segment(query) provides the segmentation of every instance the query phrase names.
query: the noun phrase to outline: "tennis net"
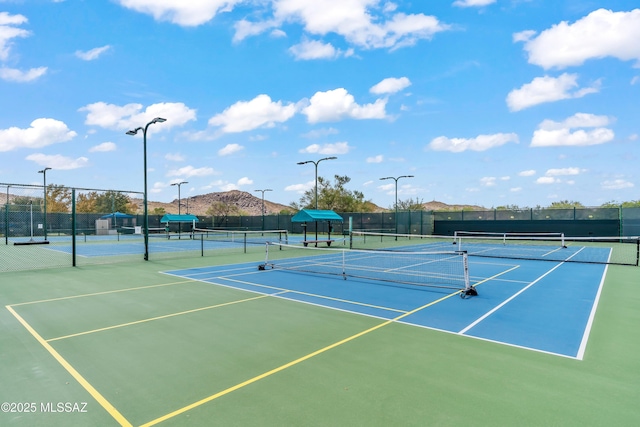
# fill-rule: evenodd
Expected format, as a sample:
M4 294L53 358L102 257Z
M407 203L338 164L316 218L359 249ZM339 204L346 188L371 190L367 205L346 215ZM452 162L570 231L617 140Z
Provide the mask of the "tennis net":
M466 251L470 256L563 262L571 262L638 266L640 259L640 237L568 237L563 234L556 236L538 236L534 233L514 235L481 235L431 236L398 234L376 233L353 231L350 237L350 247L357 249L416 250L430 251L443 249L448 246L460 251Z
M199 240L201 239L210 241L229 242L243 244L258 244L263 245L268 242L288 242L288 232L285 230L262 230L258 231L252 230L235 230L213 229L208 229L194 228L192 232L193 238Z
M431 287L458 290L463 298L470 295L477 295L475 288L470 285L467 254L459 251L416 252L406 251L379 251L305 247L274 243L267 243L264 263L259 266L259 270L278 269L307 273L341 276L346 280L348 277L407 285Z

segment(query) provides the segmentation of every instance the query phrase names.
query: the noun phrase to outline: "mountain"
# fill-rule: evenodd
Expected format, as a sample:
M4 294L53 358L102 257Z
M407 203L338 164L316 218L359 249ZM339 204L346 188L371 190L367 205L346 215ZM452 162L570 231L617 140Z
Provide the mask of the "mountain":
M201 195L181 198L180 202L182 205L179 213L187 213L204 216L213 203L220 202L238 207L242 211L244 215L256 216L261 214L262 203L262 199L244 191L233 190L226 192L217 192ZM156 208L163 208L165 213L178 214L178 198L169 203L149 201L148 206L149 213L152 214ZM288 206L271 202L265 199L264 202L265 214L277 214L284 210L295 211ZM131 202L138 206L139 211L142 212L143 208L143 200L133 198Z
M464 210L481 211L488 210L485 208L480 206L474 205L449 205L445 203L433 200L435 201L423 203L424 209L427 211L459 211Z
M187 197L181 199L182 206L180 212L186 214L188 205L188 213L203 216L207 215L207 211L213 203L218 202L235 206L245 215L256 216L261 214L262 199L247 192L236 190L225 192L215 192L202 195ZM487 209L476 205L451 205L434 200L423 204L425 211L448 211L473 210L482 211ZM156 208L163 208L165 213L178 214L178 200L176 199L169 203L150 201L148 208L151 215ZM265 210L265 214L277 214L283 211L295 212L292 208L288 206L272 202L265 199L264 202ZM133 203L138 206L139 212L143 210L142 199L132 199ZM388 210L372 204L373 212L380 212Z

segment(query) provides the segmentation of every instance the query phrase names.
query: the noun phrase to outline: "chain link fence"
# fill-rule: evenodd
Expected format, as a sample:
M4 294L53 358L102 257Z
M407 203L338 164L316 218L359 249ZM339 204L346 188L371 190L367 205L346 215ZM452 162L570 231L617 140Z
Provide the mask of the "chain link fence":
M44 186L0 183L0 234L5 244L0 246L0 272L8 271L131 261L142 261L145 253L152 259L203 256L213 256L226 252L238 253L263 251L262 245L254 245L247 251L247 245L237 241L224 242L206 240L195 234L193 228L255 231L285 230L295 244L298 235L303 234L302 224L291 222L292 215L236 216L199 216L197 223L165 223L162 215L149 215L148 242L144 240L143 192L74 188L52 185L48 185L45 198ZM557 231L576 236L640 236L640 208L577 208L573 209L544 209L437 212L413 211L362 213L339 213L344 222L314 222L306 224L308 233L328 233L330 224L332 238L348 237L349 228L374 232L425 235L449 235L456 231Z

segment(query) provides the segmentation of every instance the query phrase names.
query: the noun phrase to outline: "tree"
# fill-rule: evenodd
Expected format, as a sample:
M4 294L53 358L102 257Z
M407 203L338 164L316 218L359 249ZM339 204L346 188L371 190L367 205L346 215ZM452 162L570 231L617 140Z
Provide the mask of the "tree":
M416 199L411 198L404 200L398 200L397 207L398 210L413 211L424 211L424 201L421 199L416 198ZM394 210L395 206L390 209Z
M47 212L52 213L65 213L69 212L72 200L71 189L67 187L60 185L56 185L52 184L47 187Z
M167 212L166 211L164 207L156 207L155 209L154 207L153 214L156 215L163 215Z
M42 202L42 198L35 197L21 196L17 196L12 199L11 203L16 207L11 209L12 211L17 212L29 212L30 208L29 205L32 204L39 207Z
M95 197L91 197L93 193L86 194L82 193L77 196L76 201L76 213L91 213L95 212Z
M501 210L518 211L526 209L529 209L520 207L517 205L503 205L505 206L500 206L496 207L496 210Z
M105 192L98 192L94 191L87 193L83 193L78 195L76 203L76 211L83 213L105 213L120 212L130 214L135 213L136 207L127 195L120 192L110 190Z
M372 211L371 205L369 201L365 200L363 193L356 190L352 191L345 188L351 179L347 176L335 175L333 184L328 180L322 177L318 177L318 209L325 210L332 210L340 212L368 212ZM315 209L316 204L315 197L315 187L305 191L299 202L290 204L297 210L304 209Z
M625 208L640 207L640 200L636 200L634 201L629 201L620 203L613 201L608 202L601 205L601 207L606 208L618 208L620 207Z
M221 226L224 225L226 219L230 216L237 216L246 215L246 212L242 211L237 205L220 201L216 201L211 204L211 206L207 209L206 214L219 219L217 226Z
M548 207L551 209L566 209L581 208L585 208L583 207L585 206L580 203L581 202L564 200L565 201L554 202Z

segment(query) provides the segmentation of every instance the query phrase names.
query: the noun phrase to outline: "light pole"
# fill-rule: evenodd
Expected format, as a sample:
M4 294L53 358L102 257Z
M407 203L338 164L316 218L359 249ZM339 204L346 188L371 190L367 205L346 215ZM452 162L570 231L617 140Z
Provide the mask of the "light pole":
M171 186L178 186L178 191L179 195L178 200L178 215L181 215L181 200L180 189L182 184L188 184L188 182L184 181L180 182L171 184ZM178 235L180 240L181 232L181 219L179 219L178 226L179 230L179 234Z
M317 211L318 207L318 165L321 161L337 159L337 157L331 156L333 157L329 157L323 158L317 161L312 161L312 160L300 162L296 163L299 165L303 165L309 163L313 163L315 166L315 208Z
M274 191L271 189L264 189L260 190L253 190L256 192L261 192L262 194L262 206L261 210L262 216L262 227L263 231L265 229L264 220L265 213L264 202L264 193L268 191Z
M148 229L148 208L147 185L147 159L146 144L148 127L152 124L165 122L167 120L161 117L157 117L145 125L145 127L138 127L132 130L127 131L126 134L131 136L136 135L139 131L143 131L143 145L144 167L144 240L145 250L144 259L146 262L149 258L148 242L149 238Z
M181 212L181 208L180 210L181 202L180 188L182 184L188 184L188 182L184 181L180 182L171 184L171 186L178 186L178 191L179 195L178 202L178 213L180 216Z
M404 176L392 177L388 177L380 178L380 180L386 180L393 179L395 182L395 229L396 239L397 241L398 227L398 180L402 178L412 178L415 176L411 175L402 175Z
M38 171L38 173L42 173L43 175L44 197L44 222L43 220L44 226L44 239L46 242L47 238L47 198L46 177L46 171L51 169L50 167L46 167L42 170Z
M318 165L321 161L328 160L333 160L338 158L334 156L329 157L323 158L317 161L312 161L312 160L300 162L296 163L299 165L303 165L309 163L313 163L315 167L315 209L318 210ZM316 241L318 237L318 231L317 220L316 222Z

